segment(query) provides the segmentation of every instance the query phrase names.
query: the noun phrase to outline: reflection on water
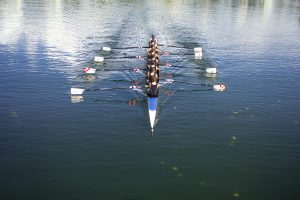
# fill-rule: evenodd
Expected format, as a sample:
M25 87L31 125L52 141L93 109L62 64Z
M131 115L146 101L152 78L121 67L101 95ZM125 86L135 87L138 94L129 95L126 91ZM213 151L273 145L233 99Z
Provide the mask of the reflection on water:
M84 101L84 100L83 96L73 95L71 95L71 102L74 103L78 103Z
M293 0L177 0L144 1L134 0L47 0L43 1L33 0L0 0L0 113L0 154L1 199L113 199L295 199L298 190L299 148L299 90L300 62L299 58L300 40L300 2ZM160 43L178 46L185 48L160 47L172 55L160 57L162 64L171 63L173 67L165 67L161 72L161 76L178 81L161 88L159 100L159 115L154 134L150 135L148 124L147 102L142 94L128 89L131 84L142 86L145 82L144 75L133 70L146 66L144 61L127 57L143 56L146 49L114 49L108 53L100 49L104 46L115 48L147 45L150 34L155 34ZM215 92L203 85L187 84L187 82L212 84L225 83L228 87L227 92ZM96 75L82 75L83 67L97 68ZM203 57L195 60L193 47L203 47ZM82 88L86 91L81 95L70 95L70 87ZM94 63L94 56L105 56L104 62ZM205 73L207 67L217 68L217 74Z

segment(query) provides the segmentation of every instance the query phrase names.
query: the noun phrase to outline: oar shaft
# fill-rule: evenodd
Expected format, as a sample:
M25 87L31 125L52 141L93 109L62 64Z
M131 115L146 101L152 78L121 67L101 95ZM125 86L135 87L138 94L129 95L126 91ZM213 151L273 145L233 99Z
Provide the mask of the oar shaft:
M112 88L100 88L88 89L83 90L85 91L98 91L111 90L126 89L130 89L127 87L116 87Z
M127 67L125 68L111 69L103 69L98 71L144 71L148 69L140 68L133 68Z
M213 87L213 85L204 83L200 83L185 81L178 80L168 79L161 79L159 80L163 80L169 83L177 82L178 83L182 83L194 85L199 85L207 87Z
M112 50L119 50L134 49L146 49L150 47L148 46L132 46L128 47L118 47L112 48L108 47ZM177 48L186 49L193 49L193 48L181 46L172 45L164 44L158 44L158 46L165 47Z
M194 49L192 48L181 46L171 45L165 44L158 44L158 46L167 47L177 48L186 49Z
M133 47L122 47L110 48L113 50L118 50L131 49L138 49L136 48L140 49L149 48L144 46L140 47L136 46L131 46Z
M105 58L106 60L117 59L131 58L139 58L136 56L118 56L114 57L109 57Z
M196 92L209 91L214 89L212 88L208 88L204 89L191 89L193 90L180 89L174 90L177 92Z

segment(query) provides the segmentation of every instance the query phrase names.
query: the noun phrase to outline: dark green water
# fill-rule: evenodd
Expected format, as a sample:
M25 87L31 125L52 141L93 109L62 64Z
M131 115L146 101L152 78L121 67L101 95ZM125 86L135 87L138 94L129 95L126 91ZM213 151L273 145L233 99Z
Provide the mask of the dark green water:
M62 1L21 1L0 0L0 196L0 200L31 199L116 199L124 200L153 199L187 200L200 199L233 199L266 200L299 199L300 177L300 55L300 2L296 0L236 1L232 0L176 1L104 1ZM123 67L144 66L144 62L134 59L107 60L102 64L94 64L93 57L99 55L107 57L145 55L144 50L135 49L125 50L115 50L110 53L100 51L102 46L120 47L145 46L151 34L155 34L160 43L188 47L184 49L172 48L160 48L176 55L161 57L161 61L188 68L175 68L163 73L172 74L174 80L213 84L224 83L229 87L226 92L214 92L200 86L181 83L174 83L161 89L159 100L159 113L153 137L150 133L146 99L131 90L114 90L102 92L85 92L80 102L70 96L70 87L91 88L114 87L127 87L135 80L143 81L143 75L129 71L101 71L105 69L119 69ZM96 78L87 80L79 76L86 65L98 68ZM218 74L212 78L194 67L217 66ZM192 55L192 47L203 46L203 61L196 61ZM136 106L128 106L128 99L138 99Z

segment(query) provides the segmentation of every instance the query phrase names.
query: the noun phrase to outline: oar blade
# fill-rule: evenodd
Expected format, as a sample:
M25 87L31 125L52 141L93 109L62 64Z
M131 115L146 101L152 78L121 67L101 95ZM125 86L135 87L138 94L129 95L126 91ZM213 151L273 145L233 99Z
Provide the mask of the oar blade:
M217 73L217 69L215 68L206 68L206 73L211 74L216 74Z
M201 60L202 58L202 48L200 47L195 47L194 50L195 59L197 59Z
M223 84L216 84L218 85L213 85L214 92L215 91L222 91L226 90L226 86Z
M109 51L107 52L111 51L111 47L107 47L103 46L102 50L105 51Z
M71 92L70 90L71 94L72 95L82 95L84 91L84 89L78 88L71 88Z
M96 56L94 58L95 63L96 62L103 62L104 61L104 57Z
M202 56L202 48L200 47L195 47L194 49L194 53L197 54L197 53L200 54L200 52Z
M85 67L83 70L84 73L87 74L95 74L96 70L95 68Z

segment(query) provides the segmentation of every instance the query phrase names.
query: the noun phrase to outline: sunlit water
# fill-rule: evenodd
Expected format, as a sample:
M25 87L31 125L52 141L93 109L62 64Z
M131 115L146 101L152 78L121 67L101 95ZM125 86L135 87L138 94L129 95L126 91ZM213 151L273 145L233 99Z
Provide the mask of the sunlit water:
M300 184L300 89L300 2L290 0L200 1L66 1L44 1L0 0L0 7L0 192L0 199L120 199L124 200L139 199L279 199L298 199ZM146 99L137 92L131 90L87 91L80 97L70 97L70 87L89 89L128 87L135 81L144 82L143 75L122 68L145 67L144 62L136 59L110 59L99 65L93 62L94 56L117 57L145 55L145 49L114 50L108 54L100 50L103 45L115 48L134 46L145 46L151 34L155 34L160 44L178 45L185 48L160 48L175 55L161 57L161 61L187 68L172 68L161 72L164 79L171 76L176 81L213 84L224 83L229 88L224 92L215 92L202 86L175 82L161 88L159 100L159 112L154 134L150 133ZM84 66L97 67L96 76L87 78L80 76ZM219 73L215 76L209 76L198 69L210 66L216 66ZM203 46L203 60L194 60L192 47ZM128 104L130 99L137 99L135 107Z

